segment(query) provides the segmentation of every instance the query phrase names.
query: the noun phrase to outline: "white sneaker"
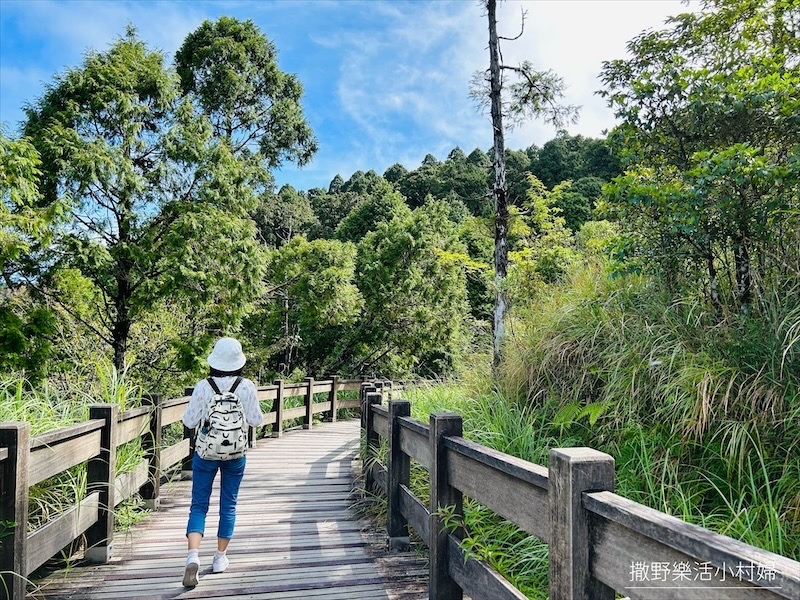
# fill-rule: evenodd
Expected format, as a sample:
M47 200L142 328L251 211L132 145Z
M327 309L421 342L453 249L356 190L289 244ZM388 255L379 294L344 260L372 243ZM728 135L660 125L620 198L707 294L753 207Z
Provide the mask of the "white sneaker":
M229 560L224 552L221 554L217 552L214 556L212 564L212 573L222 573L228 568L229 564Z
M185 587L192 588L197 586L199 582L199 577L198 573L199 567L199 561L190 559L187 562L183 579L183 586Z

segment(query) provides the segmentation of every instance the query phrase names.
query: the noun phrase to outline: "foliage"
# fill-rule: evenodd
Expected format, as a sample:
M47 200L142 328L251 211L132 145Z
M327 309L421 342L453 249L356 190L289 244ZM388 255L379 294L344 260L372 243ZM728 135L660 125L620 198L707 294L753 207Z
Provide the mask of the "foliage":
M575 180L587 177L596 177L606 182L621 173L619 162L606 140L587 138L580 135L572 136L563 130L536 151L531 159L531 172L535 175L551 190L555 185L568 180Z
M278 247L288 243L294 236L305 235L315 224L316 218L306 194L299 192L289 185L284 185L277 194L265 193L260 198L259 205L252 214L258 230L258 236L264 244L270 247Z
M261 372L288 374L298 365L312 373L322 372L326 362L339 341L358 316L362 305L362 298L354 282L356 247L350 243L333 240L315 240L310 242L297 235L288 244L271 254L267 269L267 283L269 290L261 303L261 310L251 313L245 320L243 328L249 343L262 350L251 357L251 367Z
M457 227L447 217L447 206L440 202L431 202L405 215L399 215L390 221L381 223L359 243L356 261L356 281L364 300L364 308L358 323L340 351L338 363L345 364L357 357L355 372L377 369L386 373L406 374L410 372L441 373L452 367L463 330L466 294L463 263L469 260L457 237Z
M317 149L317 143L309 126L303 117L300 101L303 92L302 85L296 76L282 72L277 65L277 51L275 45L263 35L251 20L241 21L224 15L215 22L205 21L196 30L189 34L176 54L175 61L183 94L192 94L202 113L209 116L214 137L225 139L234 155L251 157L271 168L289 161L302 165L309 161Z
M41 161L39 153L28 138L9 139L0 128L0 273L5 287L10 288L19 283L18 271L24 267L17 260L22 255L31 251L36 244L46 242L53 222L59 217L63 208L60 202L54 202L48 206L42 206L39 188L39 182L41 174Z
M39 265L73 266L97 288L99 301L91 320L82 322L113 349L116 368L124 365L131 325L161 298L183 294L199 303L215 300L225 303L235 295L239 301L234 305L243 309L260 284L258 249L253 239L253 227L245 212L253 206L253 195L247 185L247 171L233 158L227 145L214 140L207 120L195 113L187 102L181 101L175 73L165 68L162 54L149 51L131 30L105 53L89 52L82 67L66 70L28 112L25 130L43 155L43 187L47 203L62 197L69 206L69 215L57 233L50 259ZM70 306L46 287L46 278L33 283L68 311ZM238 312L227 310L218 314L220 325L236 320Z
M670 20L671 29L642 33L628 44L632 58L603 63L604 94L623 123L610 136L628 169L609 191L615 215L641 237L636 238L647 258L669 278L689 289L701 288L715 306L734 306L747 312L761 294L760 280L785 271L781 252L796 222L784 223L784 215L798 208L800 193L800 106L796 92L800 84L800 43L795 35L800 17L789 0L706 0L698 14L684 14Z
M389 222L396 217L403 218L410 214L410 210L404 201L403 197L386 182L382 180L371 187L369 195L364 195L337 227L335 233L335 238L342 241L358 242L370 232L374 231L383 223ZM358 193L362 191L357 188L353 190L351 186L343 186L341 193L352 191Z

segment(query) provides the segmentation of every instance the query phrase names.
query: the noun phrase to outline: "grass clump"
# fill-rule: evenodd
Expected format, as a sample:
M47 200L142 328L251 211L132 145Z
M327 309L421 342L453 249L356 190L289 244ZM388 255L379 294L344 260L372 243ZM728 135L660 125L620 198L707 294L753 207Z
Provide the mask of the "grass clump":
M464 417L464 436L484 445L544 466L550 447L590 446L614 456L616 463L616 489L621 495L700 526L797 560L800 555L800 391L800 284L772 294L764 292L760 309L743 315L707 310L700 299L677 299L651 278L635 273L610 278L600 267L576 271L568 282L546 287L536 304L517 309L499 380L480 380L408 390L414 417L427 423L430 412L457 412ZM464 511L467 536L464 543L473 555L489 563L531 598L547 597L547 547L467 498Z

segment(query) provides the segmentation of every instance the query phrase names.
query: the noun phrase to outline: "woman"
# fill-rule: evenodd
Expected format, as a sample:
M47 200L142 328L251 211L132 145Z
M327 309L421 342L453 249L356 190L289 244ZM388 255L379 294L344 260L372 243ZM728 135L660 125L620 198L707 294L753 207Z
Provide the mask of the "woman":
M183 581L185 587L195 587L199 581L199 550L204 531L212 487L217 471L221 474L219 522L217 534L217 549L212 562L212 573L223 573L229 564L226 552L234 529L238 491L244 472L246 457L242 455L228 460L207 460L195 453L192 460L192 499L186 533L188 542L188 553ZM196 384L182 421L189 428L195 428L208 418L210 400L220 391L224 392L235 388L235 393L241 404L246 424L253 427L261 424L263 418L258 401L255 384L240 375L246 360L240 343L235 338L225 337L218 340L207 360L210 370L208 379L201 380ZM213 389L211 379L218 390Z

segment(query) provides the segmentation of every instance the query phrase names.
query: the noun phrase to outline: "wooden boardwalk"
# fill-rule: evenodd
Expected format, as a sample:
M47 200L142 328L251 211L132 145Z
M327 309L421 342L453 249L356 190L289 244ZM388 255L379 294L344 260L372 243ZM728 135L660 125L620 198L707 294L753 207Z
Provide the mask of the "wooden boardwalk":
M412 554L387 554L382 533L373 529L353 510L352 487L360 433L358 420L314 425L312 431L290 431L280 438L259 440L257 448L250 450L244 479L240 491L235 534L228 551L231 566L223 574L211 574L211 559L215 546L218 498L216 485L201 551L200 585L190 590L181 585L186 552L185 529L189 509L191 481L175 481L162 487L161 508L127 532L116 535L113 560L107 565L72 567L36 582L38 587L28 597L44 600L87 599L151 600L184 598L350 600L372 599L413 600L427 598L427 562Z

